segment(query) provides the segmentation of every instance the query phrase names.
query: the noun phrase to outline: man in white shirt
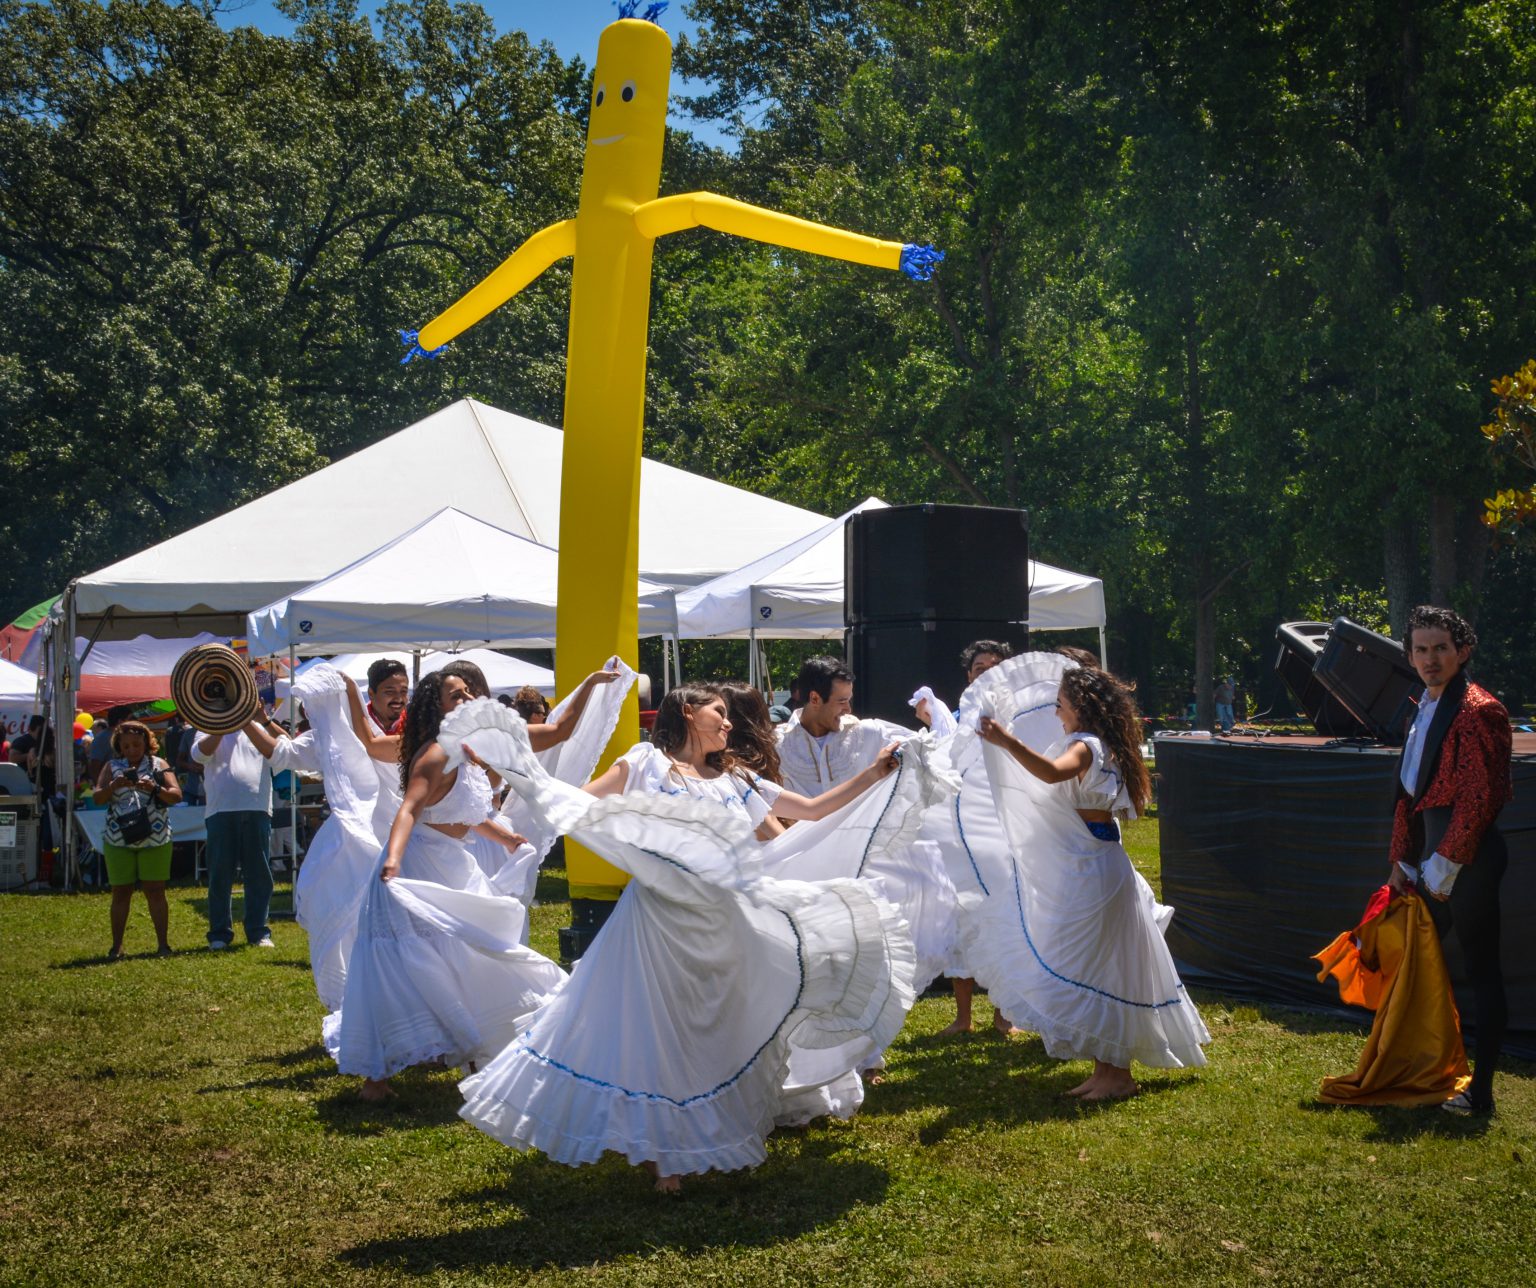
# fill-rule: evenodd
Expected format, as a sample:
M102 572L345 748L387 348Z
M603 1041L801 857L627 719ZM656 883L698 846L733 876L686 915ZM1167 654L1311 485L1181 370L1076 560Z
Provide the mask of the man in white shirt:
M244 886L244 929L248 943L258 947L274 947L267 921L273 885L270 867L272 781L269 766L250 731L272 738L264 722L253 722L241 734L221 735L190 731L192 757L203 766L209 885L208 908L210 949L227 949L233 941L232 888L237 867Z
M803 703L777 731L784 787L812 798L855 776L873 763L887 744L916 736L913 730L878 719L860 720L851 713L854 675L840 659L825 656L809 658L802 666L793 688Z

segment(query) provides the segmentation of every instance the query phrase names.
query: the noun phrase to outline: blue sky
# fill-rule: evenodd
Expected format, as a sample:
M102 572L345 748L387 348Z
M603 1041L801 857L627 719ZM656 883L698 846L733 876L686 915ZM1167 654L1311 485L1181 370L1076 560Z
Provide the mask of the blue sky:
M599 32L618 15L612 0L477 0L500 32L521 28L534 40L549 40L565 60L580 56L589 67L595 62ZM287 34L293 26L269 0L222 0L218 20L227 29L250 25L270 34ZM684 17L682 0L672 0L660 23L674 38L685 29L691 34L695 27ZM720 146L731 146L713 127L702 127L673 111L669 122L675 127L691 130L701 140ZM674 76L673 89L693 88ZM377 7L368 0L360 0L365 13Z

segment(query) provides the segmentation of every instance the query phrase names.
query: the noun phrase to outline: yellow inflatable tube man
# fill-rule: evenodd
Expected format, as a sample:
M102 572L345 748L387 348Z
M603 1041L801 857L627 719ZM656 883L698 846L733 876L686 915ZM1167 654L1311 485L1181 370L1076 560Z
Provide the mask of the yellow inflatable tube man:
M653 242L660 236L702 226L784 247L928 278L942 253L831 228L710 193L695 193L658 198L670 77L671 40L658 25L626 16L608 26L600 36L578 214L533 235L476 287L421 329L407 358L432 354L512 297L560 258L574 256L565 395L557 635L558 685L567 691L614 654L636 662L639 486ZM569 846L572 898L615 899L627 876L590 854ZM638 719L631 705L604 757L604 765L633 742Z

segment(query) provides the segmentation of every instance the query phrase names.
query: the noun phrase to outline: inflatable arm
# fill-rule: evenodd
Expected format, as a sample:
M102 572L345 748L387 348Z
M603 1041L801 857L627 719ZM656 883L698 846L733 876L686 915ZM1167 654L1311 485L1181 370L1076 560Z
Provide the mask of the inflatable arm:
M770 244L890 270L900 269L919 280L926 279L943 253L923 247L882 240L822 225L711 193L701 192L658 198L637 207L634 217L638 230L649 239L701 226Z
M409 336L408 341L417 344L405 360L418 355L430 356L520 291L559 259L574 255L576 248L576 220L565 220L542 230L528 239L483 280L421 329L419 336Z

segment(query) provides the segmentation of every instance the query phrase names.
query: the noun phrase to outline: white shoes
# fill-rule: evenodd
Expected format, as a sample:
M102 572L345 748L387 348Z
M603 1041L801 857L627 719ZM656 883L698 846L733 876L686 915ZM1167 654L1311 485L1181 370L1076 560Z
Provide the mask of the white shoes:
M275 948L275 944L270 934L268 934L255 941L254 946L258 948L264 948L268 949Z

